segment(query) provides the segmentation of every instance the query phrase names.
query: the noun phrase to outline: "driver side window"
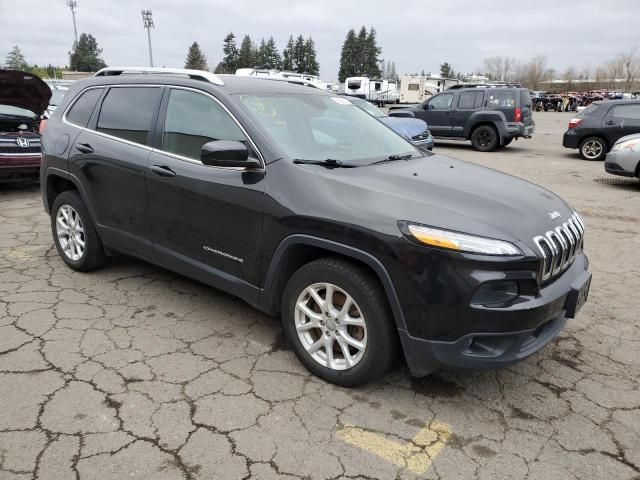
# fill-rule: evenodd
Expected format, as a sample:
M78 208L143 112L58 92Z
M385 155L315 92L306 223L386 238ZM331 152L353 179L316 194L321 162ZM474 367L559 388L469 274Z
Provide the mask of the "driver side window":
M443 94L437 95L433 97L428 101L427 108L429 110L442 111L446 111L450 110L452 103L454 95L449 93L447 94Z
M209 142L219 140L233 140L246 142L246 137L235 122L224 109L217 102L205 95L193 91L174 89L170 92L162 136L162 150L171 153L196 160L200 160L202 146Z

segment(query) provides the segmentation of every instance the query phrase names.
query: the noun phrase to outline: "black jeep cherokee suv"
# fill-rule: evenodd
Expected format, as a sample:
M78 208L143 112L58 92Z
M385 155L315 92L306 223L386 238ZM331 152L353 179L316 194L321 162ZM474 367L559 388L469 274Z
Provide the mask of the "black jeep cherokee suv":
M450 89L433 96L416 107L392 109L389 116L420 118L426 121L434 138L453 140L470 140L474 149L485 152L509 145L514 139L531 137L535 129L535 124L532 117L532 104L529 90L524 88L504 86L479 87Z
M165 74L133 74L128 70L107 69L94 78L76 82L48 123L43 138L42 198L50 215L54 242L61 257L73 270L88 271L98 268L113 251L139 257L236 295L262 311L281 316L284 331L297 355L309 370L328 381L348 387L366 382L387 371L401 349L413 374L424 375L440 367L497 367L511 364L533 354L553 339L584 302L591 282L583 249L584 223L577 213L553 193L520 179L462 161L422 152L346 99L327 92L271 80L182 71Z

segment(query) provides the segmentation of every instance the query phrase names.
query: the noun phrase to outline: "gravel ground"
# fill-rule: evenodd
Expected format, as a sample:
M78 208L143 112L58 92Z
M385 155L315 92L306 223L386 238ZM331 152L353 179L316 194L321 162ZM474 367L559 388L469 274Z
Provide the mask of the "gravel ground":
M422 379L411 378L401 364L377 383L355 390L340 389L308 375L286 346L277 321L263 315L234 298L151 265L123 257L115 259L105 268L92 274L73 273L62 263L52 245L48 216L44 215L37 187L0 186L0 479L124 479L340 478L545 479L640 479L640 321L638 314L640 283L640 182L613 184L594 181L606 176L601 163L586 162L561 147L561 136L571 114L537 113L535 138L516 142L503 151L485 154L474 152L468 144L436 144L436 151L525 177L562 195L583 215L587 224L586 248L594 275L590 301L552 344L519 365L499 371L440 372Z

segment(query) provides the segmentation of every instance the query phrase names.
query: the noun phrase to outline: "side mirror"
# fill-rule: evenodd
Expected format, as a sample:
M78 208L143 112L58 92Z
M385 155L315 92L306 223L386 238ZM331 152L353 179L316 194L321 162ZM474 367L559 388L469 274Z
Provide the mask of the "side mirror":
M249 151L246 145L239 141L219 140L204 144L201 149L201 160L204 165L223 167L231 167L254 168L260 166L259 162L254 159L249 159Z

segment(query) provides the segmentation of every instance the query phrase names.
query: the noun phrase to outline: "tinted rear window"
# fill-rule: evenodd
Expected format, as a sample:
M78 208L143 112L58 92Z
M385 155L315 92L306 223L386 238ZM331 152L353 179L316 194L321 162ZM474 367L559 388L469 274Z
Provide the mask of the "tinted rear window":
M613 116L617 118L632 119L636 120L640 119L640 104L631 104L629 105L616 105L613 110Z
M531 94L528 89L521 89L520 92L520 105L522 106L526 106L531 107L532 103L531 98Z
M66 115L68 121L74 124L82 127L86 127L97 102L102 94L104 89L98 88L87 90L80 95Z
M595 114L601 105L593 104L591 104L583 110L576 115L577 118L583 118L587 116Z
M162 90L156 87L118 87L110 89L102 104L97 127L98 131L133 142L141 144L147 144L149 131L156 116Z
M475 109L480 107L482 103L484 95L484 91L469 91L461 93L458 103L458 108L463 109Z

